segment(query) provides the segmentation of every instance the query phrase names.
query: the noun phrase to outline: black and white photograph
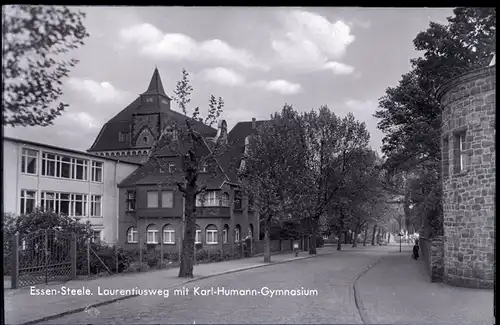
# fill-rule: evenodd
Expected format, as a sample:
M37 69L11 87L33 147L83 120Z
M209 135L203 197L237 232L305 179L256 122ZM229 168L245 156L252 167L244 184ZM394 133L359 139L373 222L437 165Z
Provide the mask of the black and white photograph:
M495 231L496 7L380 7L136 6L3 4L2 9L2 183L4 304L2 324L297 324L495 325Z

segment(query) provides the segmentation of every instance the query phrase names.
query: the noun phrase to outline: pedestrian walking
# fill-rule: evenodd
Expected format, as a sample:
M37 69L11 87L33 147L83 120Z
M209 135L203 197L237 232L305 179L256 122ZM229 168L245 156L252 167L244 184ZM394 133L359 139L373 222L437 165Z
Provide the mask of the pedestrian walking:
M415 240L415 243L413 247L413 255L412 257L416 260L418 260L419 256L419 244L418 240L419 239Z

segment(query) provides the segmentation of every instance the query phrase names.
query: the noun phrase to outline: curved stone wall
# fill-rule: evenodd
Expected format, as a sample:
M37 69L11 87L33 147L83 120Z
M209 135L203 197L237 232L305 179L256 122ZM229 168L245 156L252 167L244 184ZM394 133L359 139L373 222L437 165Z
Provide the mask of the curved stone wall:
M444 220L444 282L456 286L480 288L493 288L494 273L495 209L495 133L496 73L494 65L469 72L447 83L439 90L438 95L444 109L442 113L442 169Z

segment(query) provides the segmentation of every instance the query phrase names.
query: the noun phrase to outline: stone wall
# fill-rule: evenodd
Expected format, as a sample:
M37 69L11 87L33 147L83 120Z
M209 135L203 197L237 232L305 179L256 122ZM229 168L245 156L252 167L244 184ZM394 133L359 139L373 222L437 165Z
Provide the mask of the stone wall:
M428 239L424 237L420 237L419 242L421 253L421 257L425 262L427 266L429 275L432 282L443 282L444 268L444 262L443 258L444 248L444 237L437 237L432 239Z
M445 84L438 92L438 97L443 105L442 122L442 168L444 223L444 281L450 285L480 288L492 288L494 276L494 250L495 232L494 228L495 178L495 133L496 73L494 65L469 72Z

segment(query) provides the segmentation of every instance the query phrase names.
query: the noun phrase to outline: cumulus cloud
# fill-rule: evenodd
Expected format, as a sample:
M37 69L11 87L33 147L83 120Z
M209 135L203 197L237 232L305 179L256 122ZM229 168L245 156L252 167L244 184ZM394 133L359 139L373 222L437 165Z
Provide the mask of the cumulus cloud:
M172 60L177 61L184 60L213 62L222 61L248 68L252 68L267 69L267 67L259 63L250 52L244 49L238 49L219 39L215 39L202 41L198 41L185 34L175 33L164 33L153 25L145 23L120 30L120 38L127 43L132 43L139 46L142 55L157 59Z
M286 80L278 79L279 80L266 81L262 80L253 83L253 86L262 88L270 92L276 92L283 95L289 95L296 94L302 91L301 85L296 83L292 83Z
M363 112L370 111L370 112L374 110L378 107L377 103L373 100L361 100L350 99L346 100L345 105L351 110Z
M301 10L293 10L282 14L283 32L272 40L271 45L277 56L277 63L281 63L296 68L307 70L329 70L336 74L345 75L353 72L354 68L336 61L345 56L347 47L356 39L351 33L351 27L343 21L331 22L324 17L318 14Z
M127 93L114 87L111 83L106 81L100 82L95 81L90 79L86 79L76 78L73 77L68 79L68 85L72 90L83 93L90 96L97 103L111 103L122 102L129 97Z
M88 113L84 112L69 112L64 116L68 119L73 122L79 123L82 126L86 128L92 129L98 127L98 123L96 119Z
M217 67L215 68L211 68L200 71L200 76L205 80L214 82L222 85L229 86L239 86L245 84L245 78L233 70L221 67Z

